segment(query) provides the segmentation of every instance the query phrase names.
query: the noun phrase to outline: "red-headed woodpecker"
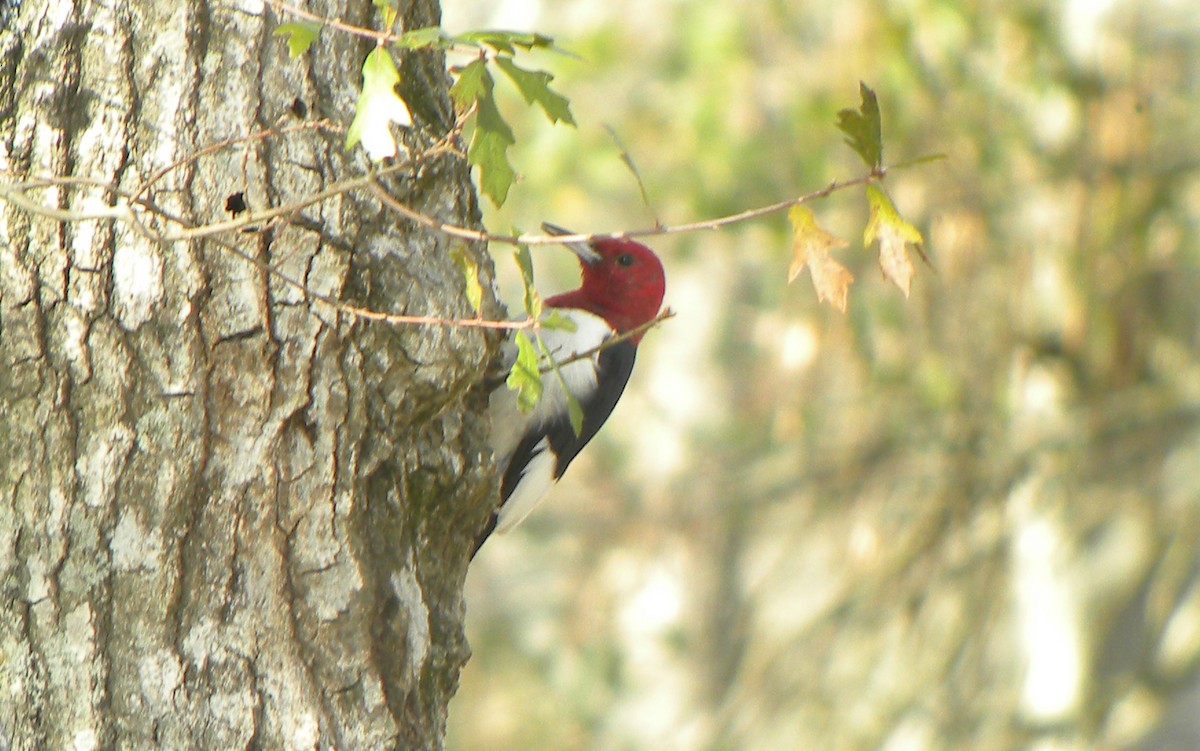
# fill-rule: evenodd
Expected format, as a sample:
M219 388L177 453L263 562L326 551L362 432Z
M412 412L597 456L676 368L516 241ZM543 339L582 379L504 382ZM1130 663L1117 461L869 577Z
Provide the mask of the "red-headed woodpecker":
M543 392L534 410L524 414L518 409L514 394L503 385L491 393L489 408L492 421L491 442L498 466L503 468L499 506L477 540L476 551L492 531L506 532L525 518L611 414L631 374L642 331L595 352L607 339L636 330L658 315L665 291L665 276L660 260L648 247L630 240L603 239L590 243L563 243L580 259L582 283L578 289L548 298L544 304L574 323L574 330L542 329L540 339L559 366L560 378L552 372L543 377ZM581 407L583 418L580 434L572 428L563 384ZM552 235L571 234L547 223L542 227ZM566 362L577 355L591 352L590 356ZM507 353L509 366L516 350Z

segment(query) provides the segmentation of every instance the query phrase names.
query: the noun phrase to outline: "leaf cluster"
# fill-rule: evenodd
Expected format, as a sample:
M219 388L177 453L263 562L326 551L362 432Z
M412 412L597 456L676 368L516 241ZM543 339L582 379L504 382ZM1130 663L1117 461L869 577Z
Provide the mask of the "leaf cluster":
M496 104L492 68L498 69L513 83L527 104L540 107L551 123L575 124L567 99L549 87L554 75L542 70L529 70L518 65L514 59L515 49L553 48L551 39L538 35L523 35L498 32L476 32L457 39L476 41L491 48L493 55L483 54L466 65L450 68L456 79L450 94L461 112L473 112L473 130L468 151L468 161L480 170L480 188L498 206L503 204L516 175L508 156L508 149L516 140L510 127Z
M876 181L866 184L865 189L870 213L863 241L868 247L878 241L880 248L880 266L884 276L909 296L914 269L906 247L913 245L921 253L922 234L901 216L880 183L887 173L883 166L882 120L876 93L864 83L860 83L860 105L858 109L841 109L837 116L837 126L844 134L846 144L859 155ZM789 269L789 283L808 267L819 300L827 301L843 313L846 309L849 286L855 278L844 265L832 258L831 251L847 246L845 240L823 229L808 206L796 204L788 212L792 236L792 259Z
M466 160L479 170L479 187L497 207L504 203L517 176L508 153L517 140L494 95L498 77L507 79L528 106L540 108L551 123L576 124L567 99L552 88L553 74L517 63L518 56L536 50L564 53L549 36L533 33L486 30L451 35L436 26L393 35L367 30L378 42L363 64L363 87L345 140L348 149L361 143L373 162L395 156L397 147L390 125L412 125L408 107L395 88L401 79L393 56L400 50L435 49L472 56L469 61L449 67L454 80L449 92L460 115L459 127L469 137ZM860 106L838 110L836 123L846 143L870 170L866 177L777 204L715 220L670 228L659 224L657 232L719 227L787 208L791 232L791 260L787 275L790 283L807 268L819 299L844 312L854 275L832 255L849 243L821 227L813 211L805 204L851 184L863 184L870 215L862 238L865 245L879 244L879 263L885 277L909 295L914 269L908 252L911 245L921 252L922 234L902 217L881 184L888 173L883 163L882 117L877 96L865 83L859 84ZM542 375L552 372L562 381L562 372L540 336L541 329L567 326L571 322L552 312L547 316L533 282L533 263L527 246L519 243L514 257L521 273L527 326L515 332L517 352L507 379L523 409L532 409L543 392ZM318 37L322 25L304 20L281 25L275 33L286 38L291 56L303 54ZM481 313L482 289L477 265L462 248L452 254L462 273L466 298L477 316ZM398 14L393 0L374 0L382 10L386 29L393 25ZM568 393L568 406L575 431L581 430L582 411Z
M393 55L398 50L439 49L447 52L473 54L475 60L449 68L455 80L450 93L471 135L466 158L479 170L480 188L497 206L504 203L517 176L507 152L517 139L496 103L494 70L509 80L529 106L538 106L552 123L576 124L568 100L550 86L554 76L547 71L527 68L516 61L518 54L538 50L568 54L556 45L554 39L543 34L484 29L451 36L438 26L409 30L397 36L378 34L376 47L363 64L363 84L346 138L347 149L362 144L373 162L395 156L398 150L390 125L410 126L412 122L408 107L395 88L400 79ZM280 25L273 33L285 37L291 57L305 53L318 37L323 24L307 19ZM396 4L390 0L375 0L384 14L384 28L390 28L396 20Z

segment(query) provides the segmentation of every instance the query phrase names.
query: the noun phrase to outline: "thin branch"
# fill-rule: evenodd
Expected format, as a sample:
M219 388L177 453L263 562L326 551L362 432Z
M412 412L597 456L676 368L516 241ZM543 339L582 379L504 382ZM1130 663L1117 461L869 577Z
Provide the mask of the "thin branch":
M310 206L352 191L367 187L379 177L408 169L419 159L426 158L444 149L436 147L416 158L385 167L368 174L340 182L303 198L274 208L258 212L250 212L238 219L204 225L194 226L175 220L186 228L174 233L156 235L156 241L167 243L207 238L222 233L236 231L294 213ZM90 211L72 211L54 208L31 200L19 187L21 183L0 184L0 196L32 213L59 221L86 221L106 219L128 219L132 211L130 204L123 202ZM129 196L131 201L155 214L169 219L169 215L157 208L150 209L151 204L109 184L105 188L121 195ZM65 184L68 180L52 177L38 177L30 189Z
M431 155L432 149L409 161L381 169L365 177L347 181L300 201L268 211L257 213L235 221L197 227L140 195L167 172L161 171L131 193L112 184L91 178L74 176L58 177L38 177L31 180L0 184L0 198L32 214L63 222L76 222L112 219L124 220L139 236L156 243L168 243L202 238L214 243L232 255L252 265L260 271L299 291L308 299L323 303L342 313L364 319L402 325L437 325L498 330L531 329L538 323L531 318L512 320L491 320L480 317L460 318L385 313L352 305L316 291L235 245L213 236L219 233L266 223L330 197L362 187L379 175L385 175L409 167L413 162ZM59 209L31 199L25 191L79 185L100 188L122 199L115 204L88 211ZM172 165L171 170L207 154L238 143L279 133L269 129L247 136L211 145ZM134 205L153 215L184 228L181 232L165 234L151 229L139 217Z
M829 195L843 189L884 179L888 168L880 168L855 179L832 182L824 188L769 205L707 220L676 225L663 225L658 219L654 228L607 233L564 235L525 234L501 235L451 224L418 212L398 201L379 181L380 177L394 174L441 153L459 153L452 143L470 112L462 114L453 128L426 150L405 160L344 181L290 203L260 212L249 213L234 220L196 226L158 206L148 195L154 185L170 172L210 154L245 143L306 130L337 128L325 119L282 128L274 127L208 145L160 170L130 192L110 183L85 177L41 177L30 180L0 184L0 197L28 212L62 222L89 221L117 219L126 221L138 234L158 244L209 238L231 253L314 299L353 316L392 323L459 326L495 329L537 328L540 324L532 319L517 321L493 321L480 318L455 319L382 313L352 306L316 292L228 242L215 239L215 235L268 225L320 202L367 187L385 206L423 227L468 241L521 245L542 245L654 236L716 229L779 212ZM31 199L26 191L81 184L102 189L119 198L113 204L86 211L59 209ZM647 324L609 340L589 352L577 354L560 365L594 355L605 348L643 332L675 314L668 309ZM144 223L134 207L183 228L174 232L157 232ZM288 12L301 10L279 0L268 0L273 6ZM313 14L298 13L307 18Z
M214 237L210 241L218 245L231 254L252 265L260 271L299 291L307 298L330 306L337 311L359 318L396 325L435 325L462 328L476 328L494 330L512 330L536 328L537 322L531 318L512 320L493 320L480 317L466 318L448 318L436 316L385 313L353 305L312 289L303 282L294 279L273 266L232 244Z
M494 235L489 232L453 225L421 213L405 205L389 193L378 181L375 175L367 175L364 182L384 204L397 213L419 225L450 236L477 242L498 242L503 243L507 240L517 239ZM515 242L509 242L505 244L515 244Z
M128 204L105 205L89 210L71 210L48 206L31 198L15 183L5 184L0 182L0 199L7 201L32 214L63 222L76 222L112 219L128 219L132 212ZM44 185L34 185L27 189L37 189L56 186L52 183ZM40 179L36 182L49 182Z
M369 176L363 179L383 202L398 213L423 226L452 236L475 241L514 245L539 245L590 242L606 239L625 239L687 233L705 230L713 230L780 212L795 206L826 197L837 191L881 180L887 175L887 168L880 168L870 173L850 180L834 181L824 188L772 204L708 220L675 225L661 225L656 227L605 233L554 235L527 233L516 235L495 234L450 224L423 214L401 203Z
M401 39L403 35L353 25L332 17L321 16L281 0L266 0L267 4L280 12L287 13L306 20L314 22L357 36L374 40L378 43L397 42Z
M685 233L703 230L716 230L722 227L758 218L789 209L796 206L829 196L833 193L848 188L881 180L887 175L887 168L878 168L877 170L857 178L841 181L834 181L824 188L766 206L748 210L714 219L664 227L660 229L641 230L615 234L611 237L631 237ZM568 241L574 241L569 238L564 238Z
M579 360L588 359L613 346L627 340L634 338L659 325L668 319L675 317L676 313L671 308L665 308L654 318L626 332L606 339L596 346L588 350L576 353L562 360L554 360L549 365L541 367L538 371L543 375L555 369L569 364ZM538 328L542 327L539 322Z
M762 217L828 196L837 191L880 180L888 173L886 167L850 180L834 181L824 188L772 204L712 219L688 223L607 233L556 235L529 233L517 235L501 235L451 224L421 213L401 203L378 182L378 178L407 169L420 160L451 150L449 146L436 143L431 149L414 158L337 183L323 190L287 204L224 222L191 227L175 233L160 235L157 239L164 243L206 238L217 234L235 231L285 216L342 194L368 187L388 207L424 227L465 240L513 245L544 245L657 236L712 230ZM127 218L128 207L120 204L90 213L64 211L32 202L14 184L0 184L0 196L32 212L61 221L79 221L99 219ZM49 184L58 184L66 182L57 178L37 178Z

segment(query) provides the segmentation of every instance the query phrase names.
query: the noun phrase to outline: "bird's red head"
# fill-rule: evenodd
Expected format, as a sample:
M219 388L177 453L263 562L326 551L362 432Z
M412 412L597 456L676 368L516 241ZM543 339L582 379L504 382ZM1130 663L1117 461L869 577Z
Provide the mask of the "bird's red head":
M652 320L660 311L665 291L665 274L660 259L647 247L633 240L607 238L590 243L565 243L580 258L583 281L579 289L547 299L550 306L580 308L605 318L618 333L628 332ZM566 233L551 225L546 225L548 232ZM634 343L640 341L642 333L631 338Z

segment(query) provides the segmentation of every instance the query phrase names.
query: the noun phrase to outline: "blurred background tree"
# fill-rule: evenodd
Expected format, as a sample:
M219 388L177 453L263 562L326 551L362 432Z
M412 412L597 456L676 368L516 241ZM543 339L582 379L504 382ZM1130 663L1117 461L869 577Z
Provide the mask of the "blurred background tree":
M488 226L533 228L544 219L589 232L704 218L774 201L863 173L833 125L837 109L856 105L860 78L878 91L884 118L885 164L939 151L946 160L893 174L887 182L898 207L924 233L933 268L920 267L909 301L880 277L874 254L855 241L838 255L856 275L846 316L818 303L806 280L787 287L788 229L783 216L716 233L653 239L668 268L668 302L680 315L646 338L631 389L595 445L522 529L487 544L472 569L468 595L472 659L451 712L451 749L1194 749L1200 747L1200 566L1200 10L1192 0L721 2L717 0L445 0L447 29L497 26L549 32L580 57L547 59L581 126L555 129L521 106L513 158L524 179ZM827 229L860 239L867 211L861 190L843 192L812 206ZM544 292L566 288L576 272L567 253L537 257ZM643 174L654 214L648 212L604 124L614 127Z

